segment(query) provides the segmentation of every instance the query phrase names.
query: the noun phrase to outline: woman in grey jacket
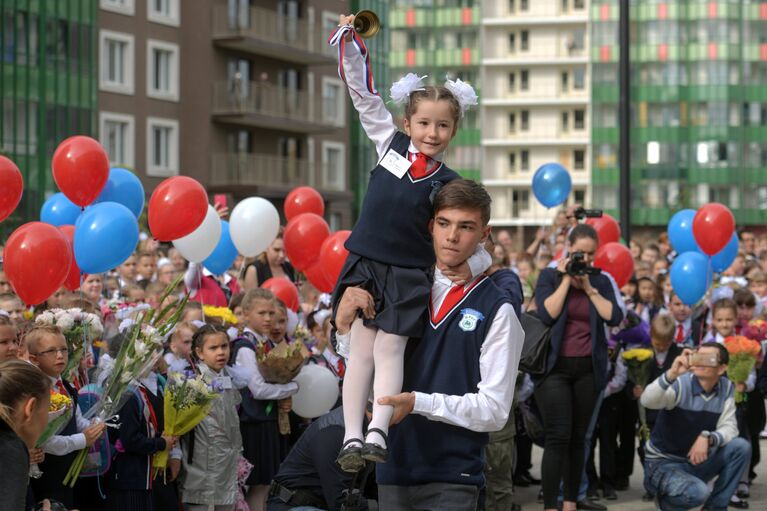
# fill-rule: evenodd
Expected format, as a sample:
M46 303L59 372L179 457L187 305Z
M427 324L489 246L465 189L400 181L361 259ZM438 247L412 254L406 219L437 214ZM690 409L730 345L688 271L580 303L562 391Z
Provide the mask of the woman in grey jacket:
M242 442L237 407L241 401L240 393L235 387L230 370L226 365L229 359L229 339L224 328L213 325L204 325L193 337L193 352L199 363L200 373L222 394L213 403L210 413L182 441L183 456L180 483L181 497L188 511L233 511L238 492L237 479L237 468L242 449Z

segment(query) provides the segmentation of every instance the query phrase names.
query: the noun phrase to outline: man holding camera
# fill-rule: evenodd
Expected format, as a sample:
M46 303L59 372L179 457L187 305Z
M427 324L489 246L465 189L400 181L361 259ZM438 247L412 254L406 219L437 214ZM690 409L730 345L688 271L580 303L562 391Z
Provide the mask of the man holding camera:
M662 510L669 511L702 507L708 510L725 510L735 491L740 477L750 458L750 444L738 436L734 397L734 386L725 375L729 358L727 350L717 342L704 343L696 352L686 349L674 361L670 369L647 387L641 397L641 404L647 408L660 410L649 441L646 446L645 485L656 497L656 501ZM717 478L712 491L706 484L715 478Z

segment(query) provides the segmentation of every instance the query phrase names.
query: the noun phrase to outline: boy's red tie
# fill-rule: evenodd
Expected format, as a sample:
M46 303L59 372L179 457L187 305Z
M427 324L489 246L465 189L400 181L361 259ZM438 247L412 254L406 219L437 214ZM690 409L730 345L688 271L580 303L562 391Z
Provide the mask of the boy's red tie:
M676 335L675 340L677 344L680 344L684 342L684 332L683 325L679 324L677 328L677 331Z
M464 287L460 285L453 285L448 292L439 309L433 316L434 323L437 323L443 319L463 297L464 291Z

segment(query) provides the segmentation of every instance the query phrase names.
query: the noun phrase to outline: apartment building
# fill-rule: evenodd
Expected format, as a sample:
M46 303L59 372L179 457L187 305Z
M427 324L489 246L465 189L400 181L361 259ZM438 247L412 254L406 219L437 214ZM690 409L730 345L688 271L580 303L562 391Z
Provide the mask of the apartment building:
M210 193L226 193L233 202L253 195L271 199L281 211L283 198L296 185L316 186L326 200L326 216L333 230L352 225L347 154L349 135L347 124L345 87L336 74L335 57L325 43L329 31L337 25L338 14L348 9L346 2L335 0L100 0L99 39L99 108L100 136L113 164L131 167L150 189L163 178L183 173L199 180Z
M538 167L549 162L558 162L571 172L573 188L569 202L590 203L590 101L588 8L586 0L567 0L544 2L525 0L508 0L482 3L482 78L481 140L482 150L482 180L493 198L493 226L515 227L518 239L529 238L537 226L550 224L557 210L545 208L536 201L531 190L532 177Z

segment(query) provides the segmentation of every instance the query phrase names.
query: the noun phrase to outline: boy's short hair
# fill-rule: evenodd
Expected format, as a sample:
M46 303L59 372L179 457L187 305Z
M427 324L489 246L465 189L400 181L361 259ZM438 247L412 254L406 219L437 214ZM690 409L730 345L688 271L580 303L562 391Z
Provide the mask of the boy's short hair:
M720 310L727 309L731 309L736 316L737 314L737 306L736 302L732 299L728 298L722 298L713 303L711 311L712 317Z
M737 306L754 307L756 306L756 298L751 290L743 288L741 288L734 291L733 300Z
M751 283L767 283L767 273L766 273L762 271L758 271L753 273L753 274L749 279Z
M145 291L147 295L156 295L161 296L165 290L166 286L163 283L155 281L156 282L150 282L146 287Z
M59 336L63 339L65 339L63 334L60 328L54 325L36 325L25 333L23 338L23 342L28 352L32 354L37 354L40 341L45 337L50 335Z
M444 209L455 209L478 210L481 215L483 226L486 226L490 220L492 199L483 186L475 181L464 179L455 179L441 187L434 200L433 208L434 216L438 212Z
M67 309L72 308L78 308L88 313L95 314L100 311L95 304L91 301L85 298L75 295L67 298L62 302L62 307Z
M241 304L243 311L249 311L253 305L255 301L259 300L270 301L270 302L274 300L275 296L270 290L262 288L255 288L247 292L244 297Z
M652 320L651 325L650 335L652 339L656 339L663 342L669 343L673 341L675 326L675 322L671 315L665 313L656 315L654 319Z

